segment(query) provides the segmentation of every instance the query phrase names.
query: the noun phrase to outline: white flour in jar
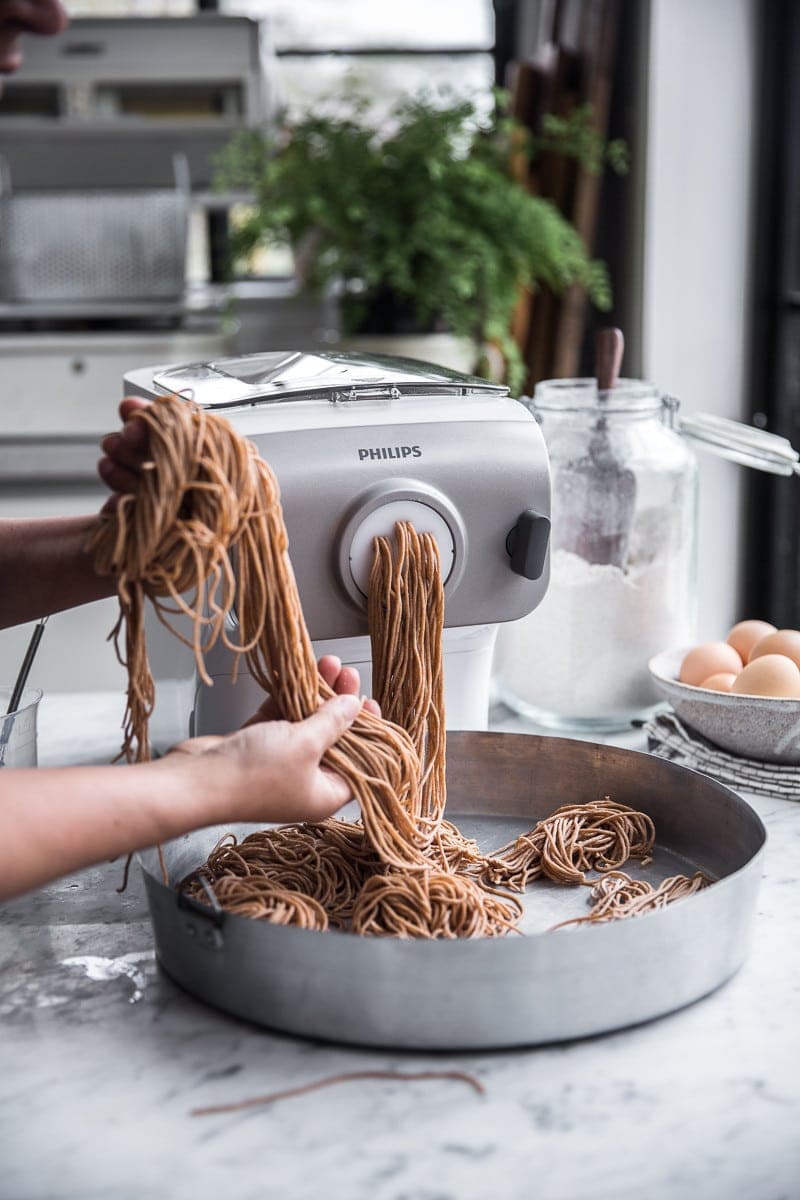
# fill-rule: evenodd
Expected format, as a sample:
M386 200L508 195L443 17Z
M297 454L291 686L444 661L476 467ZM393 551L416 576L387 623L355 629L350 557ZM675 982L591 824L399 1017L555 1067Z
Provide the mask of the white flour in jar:
M613 565L591 563L563 548L552 553L550 585L541 605L524 619L500 626L495 661L495 683L500 698L514 705L514 700L551 716L589 720L619 716L627 718L652 706L658 699L647 670L647 661L662 649L691 643L693 633L683 580L685 576L672 554L648 560L624 570Z

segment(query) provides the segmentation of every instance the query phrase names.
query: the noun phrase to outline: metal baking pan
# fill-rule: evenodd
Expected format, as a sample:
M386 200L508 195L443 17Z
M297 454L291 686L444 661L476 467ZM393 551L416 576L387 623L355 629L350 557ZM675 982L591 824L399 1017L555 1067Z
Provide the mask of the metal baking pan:
M653 864L643 870L628 864L629 872L655 882L671 874L704 869L717 883L663 910L637 918L548 932L555 922L587 912L588 889L537 882L526 892L525 937L447 941L364 938L341 932L309 932L222 913L184 900L162 883L155 851L141 854L159 960L166 973L194 996L231 1014L283 1032L355 1044L427 1050L487 1049L561 1041L618 1029L663 1015L701 998L728 980L746 959L766 834L758 815L730 789L698 773L643 753L580 741L515 734L456 732L448 734L448 816L486 849L495 849L564 803L589 802L606 795L651 815L657 835ZM181 879L202 861L225 829L207 829L174 841L164 848L171 880Z

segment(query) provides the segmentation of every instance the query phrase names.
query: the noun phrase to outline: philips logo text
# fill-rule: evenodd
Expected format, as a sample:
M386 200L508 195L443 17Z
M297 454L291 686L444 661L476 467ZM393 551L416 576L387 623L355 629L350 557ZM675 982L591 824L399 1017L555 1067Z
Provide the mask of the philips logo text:
M359 461L373 460L404 459L410 457L422 457L422 451L420 445L404 446L397 446L366 448L358 448Z

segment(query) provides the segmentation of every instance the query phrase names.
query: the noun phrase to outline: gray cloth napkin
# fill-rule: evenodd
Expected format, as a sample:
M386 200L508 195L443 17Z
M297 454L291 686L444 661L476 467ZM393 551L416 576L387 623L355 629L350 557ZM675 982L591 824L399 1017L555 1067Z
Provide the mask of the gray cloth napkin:
M800 766L767 763L733 754L716 747L691 728L685 726L670 709L657 713L642 725L648 740L648 749L655 755L703 772L736 789L766 796L800 801Z

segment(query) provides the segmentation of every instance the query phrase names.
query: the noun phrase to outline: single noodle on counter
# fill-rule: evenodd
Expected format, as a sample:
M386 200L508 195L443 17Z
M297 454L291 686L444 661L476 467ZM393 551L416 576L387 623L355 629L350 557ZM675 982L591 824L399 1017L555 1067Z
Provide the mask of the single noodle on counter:
M363 935L427 938L492 937L518 931L523 908L518 895L539 878L592 887L590 913L567 924L605 921L652 911L711 882L703 875L673 877L655 888L620 872L627 860L649 863L656 833L648 816L608 799L562 807L506 847L488 856L445 818L445 719L442 674L443 587L436 539L400 521L392 538L376 537L369 587L368 614L373 666L373 690L383 717L363 711L323 761L349 785L362 815L354 822L335 819L263 830L239 841L230 833L179 887L190 897L248 917L315 930L335 928ZM209 683L203 653L220 639L248 668L285 720L298 721L310 716L333 692L319 676L290 561L277 480L254 447L225 420L178 397L165 396L136 415L149 426L150 455L138 489L106 514L91 543L98 571L117 573L120 613L114 636L129 677L122 752L130 762L150 759L148 725L155 699L144 628L145 601L149 598L163 624L180 613L192 619L192 649L200 678ZM226 613L236 608L238 641L225 626Z

